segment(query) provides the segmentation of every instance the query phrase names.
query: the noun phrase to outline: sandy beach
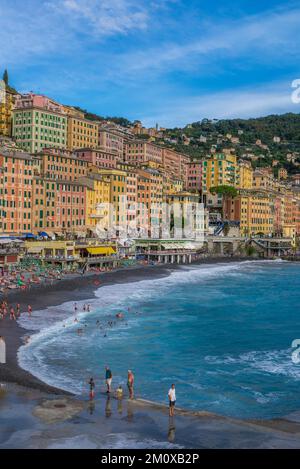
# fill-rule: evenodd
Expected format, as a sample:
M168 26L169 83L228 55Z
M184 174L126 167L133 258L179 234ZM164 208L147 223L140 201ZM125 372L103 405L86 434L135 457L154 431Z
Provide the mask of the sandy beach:
M17 357L18 348L22 345L24 335L28 335L28 331L21 328L17 323L6 318L0 324L0 334L4 336L7 344L7 364L0 367L0 448L55 448L59 447L102 448L166 448L170 447L179 448L296 448L300 447L300 411L283 419L265 421L251 420L244 421L218 416L206 412L178 411L173 422L169 420L167 407L153 402L138 399L131 402L124 398L121 403L113 398L109 399L103 394L98 395L94 403L90 403L87 396L80 398L47 385L19 367ZM181 268L177 266L138 266L111 272L66 278L52 285L38 286L24 292L20 291L11 292L6 296L10 304L20 303L23 312L29 303L34 310L60 304L66 301L80 301L93 298L95 289L94 279L99 279L102 286L168 276L172 270ZM207 260L201 263L236 262L240 259Z

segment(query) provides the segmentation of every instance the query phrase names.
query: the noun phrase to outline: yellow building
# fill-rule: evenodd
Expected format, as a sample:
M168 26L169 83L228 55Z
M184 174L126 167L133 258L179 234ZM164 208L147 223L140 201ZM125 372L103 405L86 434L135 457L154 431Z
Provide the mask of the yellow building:
M211 187L217 187L215 186L225 185L236 186L238 178L238 174L237 157L231 154L217 153L208 158L203 161L202 184L202 189L204 194L208 193Z
M110 192L111 186L110 182L110 178L99 174L94 173L89 175L89 177L80 178L80 182L87 186L86 197L86 228L94 231L99 221L108 220L109 214Z
M236 187L240 189L252 189L253 185L253 170L250 162L248 161L239 161L238 168Z
M240 222L240 231L242 236L249 236L261 233L268 235L274 232L275 215L274 200L272 195L262 191L248 191L244 190L235 199L230 198L224 199L223 206L224 218L227 220Z
M127 173L124 171L116 169L104 169L98 168L94 166L90 166L89 171L89 175L97 174L104 177L108 181L110 186L109 190L110 198L110 203L113 205L114 209L109 215L110 218L109 223L109 228L119 226L125 225L127 220L126 201L126 181Z
M282 227L282 233L283 237L287 237L292 239L292 247L296 247L296 224L283 224Z
M69 116L68 120L67 141L68 149L73 150L83 148L96 148L98 145L98 125L95 123L86 119L83 119Z
M1 95L0 96L0 135L8 136L12 136L12 114L13 108L15 101L16 94L7 89L5 90L0 90Z

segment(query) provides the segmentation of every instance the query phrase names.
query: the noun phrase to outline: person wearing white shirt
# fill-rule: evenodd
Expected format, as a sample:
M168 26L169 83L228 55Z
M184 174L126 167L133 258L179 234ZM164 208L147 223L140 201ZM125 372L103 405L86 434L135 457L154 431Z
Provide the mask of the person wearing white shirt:
M176 400L175 384L172 384L171 388L170 388L168 393L169 403L169 414L171 417L174 416L174 411Z

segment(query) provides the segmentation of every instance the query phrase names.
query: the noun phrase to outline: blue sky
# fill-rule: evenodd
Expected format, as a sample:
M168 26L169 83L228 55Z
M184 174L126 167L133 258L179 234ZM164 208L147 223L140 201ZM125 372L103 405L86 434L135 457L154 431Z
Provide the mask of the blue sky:
M116 115L141 120L148 126L181 126L207 117L212 118L250 117L290 111L300 112L300 106L291 102L291 82L300 77L300 1L234 0L39 0L0 0L0 70L8 67L11 84L21 91L32 91L45 94L63 103L77 105L102 115Z

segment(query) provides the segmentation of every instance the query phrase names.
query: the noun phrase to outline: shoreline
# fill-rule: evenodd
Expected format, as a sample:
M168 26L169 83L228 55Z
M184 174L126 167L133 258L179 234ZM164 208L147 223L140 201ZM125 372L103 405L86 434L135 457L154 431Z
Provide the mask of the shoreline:
M115 271L89 275L82 277L64 279L52 285L39 286L24 292L18 291L10 292L8 298L10 302L20 302L22 311L28 303L32 304L33 310L61 304L67 301L79 301L93 299L96 290L102 286L168 277L173 271L180 270L182 266L169 264L156 266L139 266L120 269ZM24 329L17 323L6 318L0 325L0 334L6 337L7 351L7 364L0 367L0 384L5 383L4 387L12 390L11 398L14 402L19 400L20 392L23 397L25 406L29 408L32 414L33 402L39 406L41 402L55 402L59 399L67 399L69 405L81 405L81 414L88 411L91 405L85 397L76 395L44 383L29 372L24 370L19 366L17 354L24 335L30 335L36 332ZM300 416L295 420L287 418L269 419L238 419L219 414L215 414L204 410L198 410L176 408L176 435L178 435L178 427L188 425L189 431L193 428L203 431L202 427L210 426L211 439L220 438L218 426L226 428L231 432L234 437L237 427L240 433L247 432L253 434L253 441L259 441L257 437L263 435L268 439L274 439L281 442L274 445L278 448L288 440L290 444L295 444L295 434L300 434ZM141 414L148 419L144 424L137 419L138 435L146 440L149 435L156 441L162 437L161 432L158 438L150 425L150 419L155 419L158 423L158 433L168 416L168 407L163 404L145 399L141 397L130 401L124 398L122 405L130 409L136 417ZM214 258L191 264L192 267L198 265L236 263L248 261L260 261L260 259L238 258ZM97 397L95 404L105 409L105 415L108 419L108 398L104 394ZM118 435L118 425L122 425L125 436L130 429L119 422L117 412L113 413L111 420L116 427L115 431ZM67 417L62 419L63 425L70 426L74 423L72 418ZM108 439L107 427L101 427L101 432L99 436ZM188 439L182 434L181 439L178 443L184 442L184 447L189 447ZM117 407L117 399L110 398L112 408ZM94 279L99 279L101 283L97 288L94 284ZM300 448L300 443L296 437L296 441ZM44 424L49 424L45 419Z

